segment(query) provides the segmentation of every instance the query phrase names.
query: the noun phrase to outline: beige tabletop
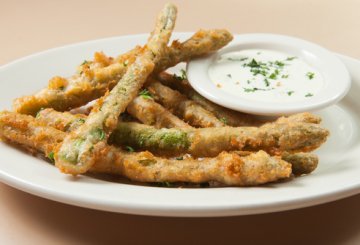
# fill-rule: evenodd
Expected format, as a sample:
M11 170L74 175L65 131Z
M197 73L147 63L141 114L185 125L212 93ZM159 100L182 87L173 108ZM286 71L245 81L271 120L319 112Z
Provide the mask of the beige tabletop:
M51 201L22 192L0 183L0 244L107 244L112 243L133 244L172 243L176 242L183 244L209 244L240 243L244 244L265 243L287 244L291 243L312 244L360 244L360 195L322 205L290 211L268 214L220 218L172 218L150 217L111 213L76 207ZM0 65L39 51L76 42L126 34L148 33L153 27L154 17L166 1L158 0L147 1L143 0L122 1L118 0L86 1L65 0L61 1L48 1L42 0L23 1L0 0ZM228 28L232 33L269 32L296 36L315 42L333 51L360 59L360 34L359 30L360 12L360 0L333 1L327 0L225 0L218 1L201 0L173 1L177 4L179 11L176 31L195 31L201 28Z

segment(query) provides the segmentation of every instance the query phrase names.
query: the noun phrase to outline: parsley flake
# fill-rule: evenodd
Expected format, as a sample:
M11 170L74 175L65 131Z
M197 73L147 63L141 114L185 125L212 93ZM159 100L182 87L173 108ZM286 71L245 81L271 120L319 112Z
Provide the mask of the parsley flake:
M48 157L48 158L53 164L55 161L54 156L54 152L50 152L47 157Z
M152 95L151 94L147 89L143 89L139 94L140 96L146 99L153 99Z
M311 80L314 78L315 74L316 73L310 72L306 73L306 76Z
M295 92L293 91L289 91L287 92L288 96L290 96Z
M95 138L99 140L104 140L106 136L105 131L104 133L103 129L99 128L95 128L95 129L91 131L91 135Z

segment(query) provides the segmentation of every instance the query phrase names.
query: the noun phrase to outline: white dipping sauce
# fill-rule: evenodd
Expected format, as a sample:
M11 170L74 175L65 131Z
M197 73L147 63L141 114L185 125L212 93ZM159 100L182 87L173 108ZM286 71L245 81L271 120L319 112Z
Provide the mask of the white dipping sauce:
M324 87L324 79L318 71L299 58L282 52L263 49L248 49L240 51L227 53L220 56L210 67L208 72L211 80L218 88L235 95L246 99L267 102L288 102L304 100L316 95Z

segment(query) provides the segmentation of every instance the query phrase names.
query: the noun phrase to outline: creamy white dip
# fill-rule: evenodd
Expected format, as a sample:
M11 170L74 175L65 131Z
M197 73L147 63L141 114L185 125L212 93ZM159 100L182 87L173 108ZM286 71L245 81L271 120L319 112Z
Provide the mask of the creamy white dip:
M243 98L259 101L270 102L288 102L305 100L314 96L324 87L324 80L320 72L298 57L277 51L262 49L248 49L240 51L227 53L222 55L210 66L208 71L211 81L220 89Z

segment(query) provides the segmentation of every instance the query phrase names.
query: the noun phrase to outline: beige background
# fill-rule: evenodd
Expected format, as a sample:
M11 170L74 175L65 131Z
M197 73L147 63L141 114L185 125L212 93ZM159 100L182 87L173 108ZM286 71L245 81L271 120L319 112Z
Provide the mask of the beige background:
M161 218L116 214L74 207L39 198L0 184L0 244L94 244L116 242L126 244L162 243L171 244L177 241L182 244L210 244L237 243L250 244L259 242L294 243L312 244L316 241L329 244L360 244L360 195L319 206L278 213L226 218ZM126 34L146 33L152 30L155 16L165 2L160 0L146 1L135 0L125 1L116 0L90 1L39 1L20 1L0 0L0 65L35 52L75 42ZM173 1L178 5L179 13L176 31L195 31L200 28L217 28L225 27L234 33L259 32L270 32L300 37L317 43L334 51L360 59L360 35L359 30L360 0L331 1L323 0L257 0L197 1Z

